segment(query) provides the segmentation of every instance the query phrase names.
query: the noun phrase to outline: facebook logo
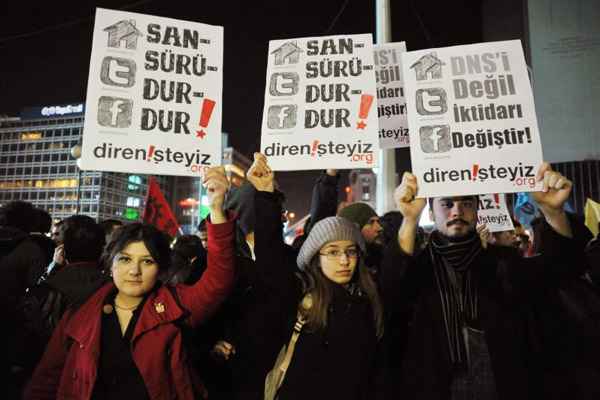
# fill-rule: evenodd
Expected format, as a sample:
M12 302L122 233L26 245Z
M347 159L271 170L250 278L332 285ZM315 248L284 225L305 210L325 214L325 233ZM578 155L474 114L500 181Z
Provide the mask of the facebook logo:
M129 99L107 96L101 96L98 105L98 113L97 117L99 125L106 127L121 128L130 127L132 119L133 101Z
M419 132L420 142L421 148L424 153L440 153L450 151L452 148L450 133L450 125L433 125L431 126L424 126L420 127Z
M269 107L267 115L267 125L269 129L290 129L296 127L297 117L297 105L293 104L287 104L285 105L274 105Z

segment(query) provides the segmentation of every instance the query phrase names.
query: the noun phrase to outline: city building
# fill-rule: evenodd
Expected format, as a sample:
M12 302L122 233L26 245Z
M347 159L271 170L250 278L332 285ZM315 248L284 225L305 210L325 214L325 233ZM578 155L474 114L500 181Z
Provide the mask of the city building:
M84 105L79 103L70 105L35 107L24 109L18 117L0 117L0 205L13 200L29 201L36 206L49 212L54 219L61 219L77 213L88 215L96 220L115 219L126 221L139 220L143 212L144 200L147 190L147 176L141 175L78 170L77 162L83 127ZM172 177L156 176L168 201L173 183Z

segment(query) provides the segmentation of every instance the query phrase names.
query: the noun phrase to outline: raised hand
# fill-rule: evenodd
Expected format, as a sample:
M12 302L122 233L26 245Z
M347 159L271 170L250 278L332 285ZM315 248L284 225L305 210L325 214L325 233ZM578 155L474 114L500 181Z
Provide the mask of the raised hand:
M256 190L260 191L273 192L274 190L274 174L268 165L266 157L260 153L254 153L254 161L250 168L246 174L247 180L254 186Z
M206 187L211 217L211 222L214 224L225 222L226 220L225 214L223 210L223 206L226 194L229 188L229 182L226 176L224 167L220 166L218 167L212 167L207 170L203 178L203 186Z
M416 198L418 191L418 186L416 177L411 172L405 172L403 175L401 184L394 190L394 198L397 208L402 214L404 218L415 222L419 220L422 212L426 204L426 200L423 198Z
M546 221L558 233L567 237L572 237L572 232L570 223L562 207L569 197L572 187L572 182L557 172L552 170L550 165L544 162L538 171L536 179L543 182L543 191L533 192L533 198L538 203Z
M533 193L533 197L540 206L544 213L562 212L563 206L570 194L572 187L572 182L560 174L559 172L553 171L548 163L544 162L539 168L536 179L543 182L543 187L542 191Z

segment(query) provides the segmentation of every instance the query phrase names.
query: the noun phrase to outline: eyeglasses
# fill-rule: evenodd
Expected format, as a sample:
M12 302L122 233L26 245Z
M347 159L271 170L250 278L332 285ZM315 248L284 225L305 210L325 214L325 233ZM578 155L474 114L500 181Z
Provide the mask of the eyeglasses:
M349 259L354 259L358 257L359 251L360 250L353 248L352 248L344 250L332 249L328 251L323 253L318 253L321 255L325 256L327 259L332 260L338 260L340 259L342 255L344 255Z

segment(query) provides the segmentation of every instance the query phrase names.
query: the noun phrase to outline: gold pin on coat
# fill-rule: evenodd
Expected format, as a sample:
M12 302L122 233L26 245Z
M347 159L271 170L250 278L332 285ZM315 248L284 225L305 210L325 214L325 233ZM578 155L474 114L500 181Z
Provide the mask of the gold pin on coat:
M161 302L156 302L154 305L157 313L164 313L165 311L165 305Z

